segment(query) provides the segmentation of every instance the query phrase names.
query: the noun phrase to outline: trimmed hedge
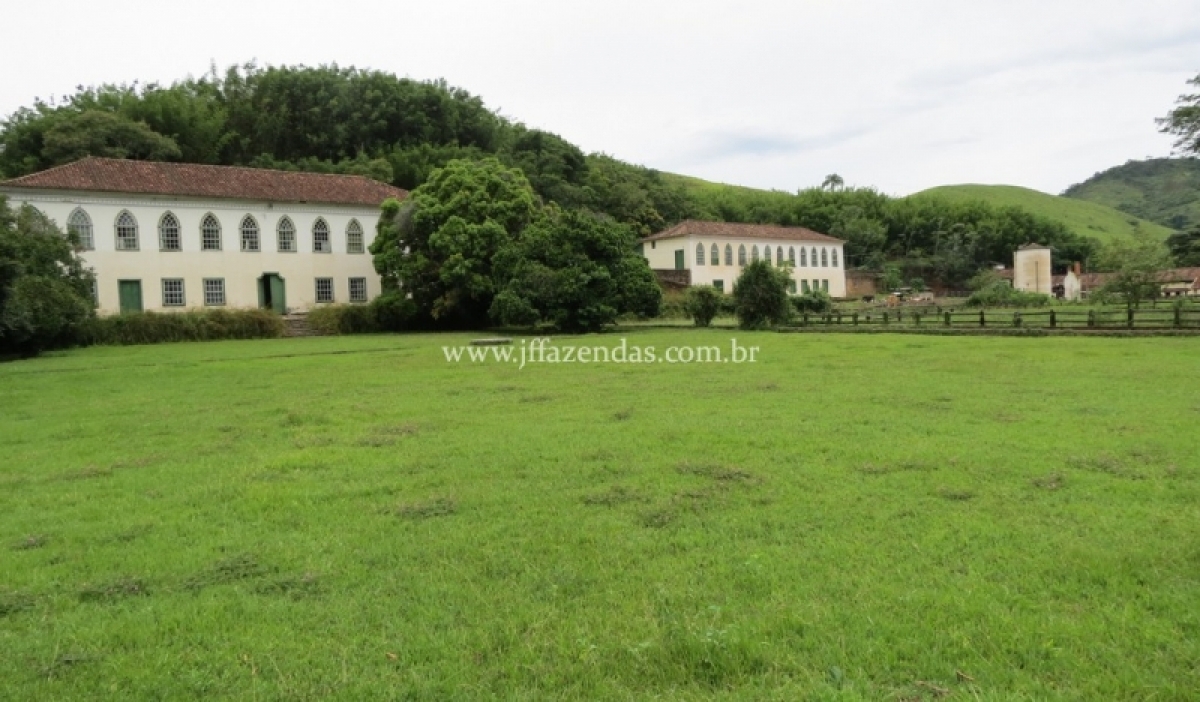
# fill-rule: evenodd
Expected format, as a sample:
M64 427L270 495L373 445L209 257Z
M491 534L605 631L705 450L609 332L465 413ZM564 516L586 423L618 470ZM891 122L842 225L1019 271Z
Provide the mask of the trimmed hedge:
M327 335L360 334L403 331L411 328L417 312L415 304L412 300L396 292L389 292L377 298L367 305L351 305L347 304L323 306L310 310L307 317L309 325L315 330Z
M284 325L281 317L268 310L249 309L235 310L214 309L185 311L173 313L142 312L100 317L90 321L82 330L80 343L125 345L214 340L279 338L283 335Z

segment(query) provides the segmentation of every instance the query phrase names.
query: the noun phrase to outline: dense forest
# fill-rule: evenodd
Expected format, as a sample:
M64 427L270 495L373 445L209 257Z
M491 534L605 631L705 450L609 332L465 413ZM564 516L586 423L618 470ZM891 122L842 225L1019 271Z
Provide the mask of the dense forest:
M13 177L66 163L88 155L363 174L409 189L421 186L435 170L457 159L478 160L489 157L522 171L543 203L604 214L644 236L687 218L805 226L846 239L849 264L874 270L901 269L903 276L956 287L988 263L1009 262L1015 247L1034 240L1054 247L1057 264L1092 258L1096 245L1060 223L1013 207L995 207L982 202L955 203L931 198L894 199L870 189L843 189L832 175L824 187L789 192L727 187L697 187L685 178L626 163L606 154L586 154L562 137L510 120L489 109L479 97L440 81L417 81L383 72L333 66L262 67L248 64L164 84L85 86L58 101L37 101L0 122L0 176Z
M1064 196L1104 204L1132 215L1155 222L1176 230L1183 230L1200 225L1200 158L1161 158L1132 161L1096 174L1084 182L1072 186L1064 192Z

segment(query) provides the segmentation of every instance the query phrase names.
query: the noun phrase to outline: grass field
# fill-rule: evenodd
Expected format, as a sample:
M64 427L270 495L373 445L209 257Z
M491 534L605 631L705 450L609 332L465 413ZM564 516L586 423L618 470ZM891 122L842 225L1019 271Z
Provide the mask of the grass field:
M758 363L693 365L446 363L440 348L465 336L387 336L90 348L0 367L0 699L447 699L1188 700L1200 682L1200 339L1027 339L755 334L725 330L629 331L629 345L759 346ZM617 346L620 334L556 339L556 343Z
M954 201L973 200L982 200L996 206L1018 206L1034 214L1061 222L1077 234L1108 242L1115 237L1128 237L1134 233L1134 222L1145 232L1155 239L1164 240L1171 234L1172 230L1156 223L1139 219L1133 216L1099 203L1053 195L1018 186L969 184L937 187L919 193L915 197L938 197Z

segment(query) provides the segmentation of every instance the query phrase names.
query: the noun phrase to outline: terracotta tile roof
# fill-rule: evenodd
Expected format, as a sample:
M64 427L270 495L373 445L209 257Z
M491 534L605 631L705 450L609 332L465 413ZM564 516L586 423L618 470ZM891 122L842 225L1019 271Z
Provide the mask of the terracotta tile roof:
M89 157L75 162L18 178L0 182L0 187L63 190L74 190L151 195L350 205L376 207L389 197L405 198L407 191L361 176L296 172L240 167L143 161Z
M834 243L843 243L842 240L801 227L786 227L773 225L747 224L686 220L666 230L642 239L643 242L682 237L691 235L721 238L748 238L797 241L798 240Z

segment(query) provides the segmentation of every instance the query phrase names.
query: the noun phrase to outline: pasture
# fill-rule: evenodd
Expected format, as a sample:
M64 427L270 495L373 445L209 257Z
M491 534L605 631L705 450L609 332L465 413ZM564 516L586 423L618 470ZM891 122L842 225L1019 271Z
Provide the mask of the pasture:
M0 366L0 699L482 699L859 700L1194 699L1200 678L1200 339L997 338L755 333L715 330L656 330L556 339L555 345L728 346L731 340L761 348L754 364L555 364L447 363L440 347L467 342L464 335L371 336L82 349Z

